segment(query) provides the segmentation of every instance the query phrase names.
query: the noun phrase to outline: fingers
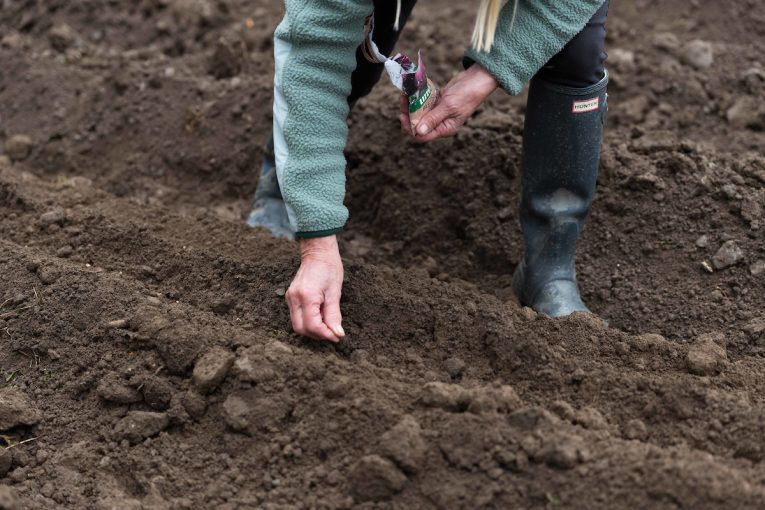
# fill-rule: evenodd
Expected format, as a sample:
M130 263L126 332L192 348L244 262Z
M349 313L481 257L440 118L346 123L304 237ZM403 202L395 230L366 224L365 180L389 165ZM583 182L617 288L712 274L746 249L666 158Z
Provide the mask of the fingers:
M298 290L290 289L285 296L290 310L291 319L293 330L299 335L307 336L317 340L325 340L333 342L339 342L340 336L326 325L322 316L322 307L324 303L323 295L318 294L314 295ZM342 328L337 321L335 330L342 333Z
M302 334L317 340L325 340L333 342L339 342L339 338L329 328L324 322L321 311L322 303L314 300L309 306L303 308L303 327L304 331Z
M345 333L342 327L342 317L339 304L340 300L339 296L334 296L326 295L322 309L323 323L339 338L343 338Z
M452 118L448 118L441 123L437 125L424 136L417 135L416 140L422 143L426 143L439 138L450 137L455 136L461 123Z
M446 120L454 114L453 109L451 108L447 99L443 99L437 103L435 107L424 116L416 126L416 135L418 139L423 140L433 131L434 131Z
M400 97L400 110L401 112L399 117L401 130L404 134L412 135L407 98L403 94Z

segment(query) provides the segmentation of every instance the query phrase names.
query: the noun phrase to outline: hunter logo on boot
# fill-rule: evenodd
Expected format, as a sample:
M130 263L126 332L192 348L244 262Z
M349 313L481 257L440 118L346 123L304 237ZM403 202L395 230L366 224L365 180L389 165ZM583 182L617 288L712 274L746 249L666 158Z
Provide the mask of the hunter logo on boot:
M572 108L572 113L583 113L598 110L599 106L599 96L591 99L579 101L574 101Z

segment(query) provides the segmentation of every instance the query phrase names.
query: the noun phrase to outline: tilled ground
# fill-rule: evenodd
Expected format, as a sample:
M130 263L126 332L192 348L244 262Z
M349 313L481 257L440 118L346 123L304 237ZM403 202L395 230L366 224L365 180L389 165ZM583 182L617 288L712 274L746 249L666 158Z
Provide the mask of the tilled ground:
M516 211L524 99L494 95L456 139L422 147L404 140L397 129L395 92L384 82L354 110L348 155L351 220L342 240L347 272L343 305L348 340L337 347L305 341L291 334L283 294L298 264L295 246L242 225L270 122L272 32L280 16L278 3L204 0L78 1L27 0L0 4L0 214L0 473L0 508L192 509L307 508L763 508L765 501L765 102L763 7L760 2L614 2L609 27L611 103L596 206L582 242L579 272L586 300L610 325L586 315L551 321L517 305L508 286L521 251ZM423 0L404 36L401 49L424 48L434 79L445 83L457 67L472 15L473 4Z

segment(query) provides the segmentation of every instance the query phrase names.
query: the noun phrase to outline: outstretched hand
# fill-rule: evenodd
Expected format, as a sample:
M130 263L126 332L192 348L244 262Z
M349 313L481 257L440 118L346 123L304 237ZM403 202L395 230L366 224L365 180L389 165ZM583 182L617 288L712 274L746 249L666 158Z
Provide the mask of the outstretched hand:
M421 119L416 128L416 135L411 132L407 98L402 95L401 100L401 112L400 119L402 131L411 135L420 142L427 142L440 138L454 136L460 128L480 105L498 86L496 79L485 69L476 63L466 70L459 73L442 89L436 106Z
M297 334L307 336L317 340L325 340L338 343L345 335L341 322L340 302L343 280L343 266L335 235L321 238L301 240L301 265L285 296L290 312L293 329Z

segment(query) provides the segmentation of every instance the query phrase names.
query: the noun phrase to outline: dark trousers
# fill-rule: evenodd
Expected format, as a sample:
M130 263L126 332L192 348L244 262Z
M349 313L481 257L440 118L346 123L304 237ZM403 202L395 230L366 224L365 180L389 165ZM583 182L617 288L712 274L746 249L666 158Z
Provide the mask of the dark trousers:
M566 44L562 50L554 56L537 72L537 77L549 82L572 87L583 88L596 83L604 77L604 63L607 57L604 51L606 32L605 27L607 19L609 1L606 0L588 22L582 31ZM412 11L417 0L403 0L398 32L394 29L396 2L389 0L374 0L375 31L374 40L381 52L386 55L392 55L396 43ZM379 80L384 69L383 64L373 64L366 60L358 49L357 54L357 67L352 76L352 91L348 99L351 104L368 94Z

